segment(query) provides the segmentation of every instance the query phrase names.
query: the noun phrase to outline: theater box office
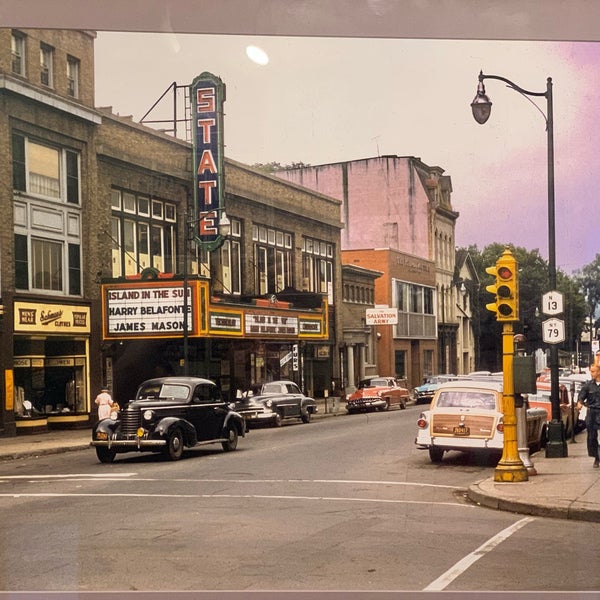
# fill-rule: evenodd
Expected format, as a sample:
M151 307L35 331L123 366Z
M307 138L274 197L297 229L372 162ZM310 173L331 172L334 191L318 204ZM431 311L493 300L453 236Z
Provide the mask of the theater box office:
M6 378L7 396L12 398L17 433L27 433L55 428L68 428L86 425L89 421L90 407L88 383L90 379L89 366L90 310L89 306L14 301L14 339L12 376ZM12 386L12 393L7 389Z
M182 374L185 359L189 375L206 377L217 382L226 396L233 399L237 390L247 390L266 381L282 378L294 380L307 390L312 383L304 379L314 371L314 361L329 361L329 329L328 306L325 296L309 294L310 298L300 295L292 301L283 301L274 296L266 298L239 298L210 295L210 281L202 278L191 278L187 283L188 295L184 298L184 280L160 275L152 281L121 280L103 284L103 347L105 379L113 382L115 400L122 404L132 397L138 384L145 379L157 376ZM305 359L311 363L305 370Z

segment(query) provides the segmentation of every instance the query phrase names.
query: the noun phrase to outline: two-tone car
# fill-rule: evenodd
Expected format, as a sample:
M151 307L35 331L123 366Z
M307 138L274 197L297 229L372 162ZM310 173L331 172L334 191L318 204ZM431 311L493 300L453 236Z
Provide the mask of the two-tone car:
M232 451L236 449L239 437L245 436L246 430L245 420L223 398L220 390L215 383L207 379L192 377L165 377L146 380L139 386L134 399L125 404L115 418L102 419L93 427L91 444L95 449L99 462L111 463L117 454L131 452L162 452L169 460L178 460L182 456L184 449L207 444L221 444L224 451Z
M416 404L430 403L433 397L435 392L441 383L456 380L458 376L449 374L442 375L432 375L425 377L423 383L419 386L415 387L412 392L412 397Z
M428 410L422 411L417 422L417 433L415 441L417 448L428 450L431 462L440 462L445 452L455 450L470 453L479 453L502 454L504 441L503 386L502 381L477 381L460 380L441 384L437 389ZM532 452L538 451L545 443L546 435L546 410L539 408L528 408L526 412L526 426L527 444Z
M346 411L350 414L362 411L379 410L383 411L395 406L404 409L409 399L409 390L401 386L394 377L373 377L360 382L359 387L356 391L347 395L346 400Z
M245 419L248 426L262 425L275 426L280 426L285 419L299 419L304 423L309 423L313 414L317 412L318 408L316 400L303 394L299 387L295 382L287 380L279 380L264 383L256 395L248 393L243 394L241 398L237 399L234 406L236 411Z

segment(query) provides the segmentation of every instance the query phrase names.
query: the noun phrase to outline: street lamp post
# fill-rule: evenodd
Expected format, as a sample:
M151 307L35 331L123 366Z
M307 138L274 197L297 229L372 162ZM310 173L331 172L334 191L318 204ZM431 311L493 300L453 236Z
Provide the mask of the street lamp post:
M554 153L552 79L547 77L546 92L532 92L524 89L504 77L495 75L486 75L480 70L477 93L471 105L473 116L478 123L484 124L490 116L492 104L485 91L484 79L498 80L506 83L508 87L516 91L525 97L545 97L547 102L547 111L544 117L546 122L547 138L548 216L549 285L550 290L555 290L557 281L556 274L555 208L554 185ZM561 418L559 398L558 349L557 344L550 344L550 366L551 384L550 397L552 413L551 420L548 424L548 433L546 449L546 457L567 457L567 449L564 425Z

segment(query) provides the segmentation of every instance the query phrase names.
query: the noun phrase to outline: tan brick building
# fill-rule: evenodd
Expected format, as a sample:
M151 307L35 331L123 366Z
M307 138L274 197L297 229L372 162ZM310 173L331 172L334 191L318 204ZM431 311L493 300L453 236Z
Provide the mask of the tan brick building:
M4 312L0 322L0 363L4 383L1 389L0 436L61 427L87 426L97 418L93 400L101 385L108 384L119 403L127 400L144 377L165 373L186 373L211 377L227 392L281 377L297 380L311 395L323 395L339 377L340 311L335 308L341 295L340 202L227 159L224 163L225 183L224 204L232 229L213 252L187 241L194 226L192 145L113 114L110 108L94 108L94 32L0 29L0 167L3 171L0 199L4 217L0 225L0 292ZM133 306L129 301L137 295L143 300Z

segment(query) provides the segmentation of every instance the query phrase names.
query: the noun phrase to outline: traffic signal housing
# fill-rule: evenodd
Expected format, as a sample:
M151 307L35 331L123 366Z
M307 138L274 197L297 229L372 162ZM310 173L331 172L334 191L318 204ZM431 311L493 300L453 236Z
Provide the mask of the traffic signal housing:
M495 302L486 305L486 309L495 313L497 322L511 322L518 321L519 317L518 266L516 259L509 249L506 249L494 266L486 268L486 272L494 276L495 280L494 284L486 286L486 291L495 295Z

